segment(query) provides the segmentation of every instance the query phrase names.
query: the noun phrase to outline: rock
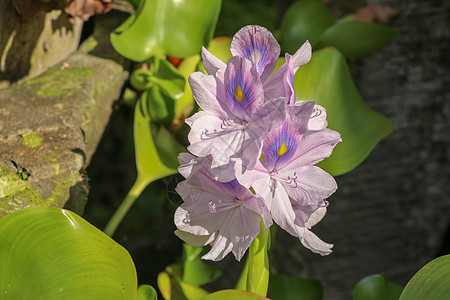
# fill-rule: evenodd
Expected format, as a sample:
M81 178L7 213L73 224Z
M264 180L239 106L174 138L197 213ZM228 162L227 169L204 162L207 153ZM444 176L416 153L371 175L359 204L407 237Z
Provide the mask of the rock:
M96 57L80 52L76 52L63 62L49 69L39 77L23 81L0 91L0 217L17 210L33 205L61 207L66 206L81 214L87 198L87 185L82 172L92 156L101 137L110 115L113 101L118 98L125 77L122 66L112 61Z

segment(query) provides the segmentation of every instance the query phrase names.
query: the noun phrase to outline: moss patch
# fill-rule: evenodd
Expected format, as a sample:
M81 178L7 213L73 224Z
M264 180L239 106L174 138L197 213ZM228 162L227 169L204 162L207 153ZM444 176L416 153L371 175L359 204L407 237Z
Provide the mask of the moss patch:
M59 70L50 69L42 75L34 79L27 81L27 84L31 85L34 84L42 84L42 85L37 93L40 96L53 96L66 95L71 94L82 88L82 83L89 81L89 78L93 78L97 72L95 69L90 68L86 67L80 68L70 68Z
M21 135L22 143L23 145L28 148L35 148L41 144L43 140L37 133L33 132L24 134Z

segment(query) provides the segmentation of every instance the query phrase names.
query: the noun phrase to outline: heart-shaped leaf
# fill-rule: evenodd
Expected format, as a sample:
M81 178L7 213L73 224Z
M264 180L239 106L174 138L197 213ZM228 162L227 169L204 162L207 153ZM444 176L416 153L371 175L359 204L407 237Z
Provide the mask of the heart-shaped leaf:
M346 61L340 52L332 48L327 48L322 50L314 52L311 61L299 69L295 76L294 83L297 100L314 100L320 105L326 108L327 114L328 127L339 132L343 141L336 146L331 156L318 164L329 173L336 176L350 171L363 161L378 142L394 130L391 122L385 117L369 108L362 99L354 83Z
M346 21L344 22L340 22L328 28L320 37L316 45L316 50L320 49L327 46L331 46L336 48L347 58L360 58L382 49L388 45L391 41L399 35L396 31L385 25L378 24L360 21Z
M102 299L136 299L137 283L136 271L132 259L126 250L106 235L73 212L57 208L31 207L13 213L0 220L0 289L2 299Z
M334 23L334 19L329 9L319 0L301 0L303 1L298 1L291 5L283 17L280 30L281 34L281 45L284 51L292 54L308 39L314 50L314 46L323 32Z
M153 56L160 57L167 55L183 58L199 53L202 45L207 45L214 32L221 6L221 0L141 0L140 6L135 16L133 15L111 34L110 39L115 50L123 56L132 60L140 62L146 61Z
M448 299L450 296L450 255L446 255L434 259L419 270L408 283L405 288L400 297L400 300L406 300L421 299L425 300L442 299Z

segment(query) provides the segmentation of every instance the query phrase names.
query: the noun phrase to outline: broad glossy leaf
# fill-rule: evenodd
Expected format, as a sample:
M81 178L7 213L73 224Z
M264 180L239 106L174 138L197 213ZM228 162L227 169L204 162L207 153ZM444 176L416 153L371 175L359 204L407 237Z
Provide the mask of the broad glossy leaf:
M397 300L402 292L403 287L392 282L388 280L381 274L377 274L366 277L357 283L353 291L353 300Z
M182 146L169 131L166 127L156 124L152 122L151 127L153 138L156 143L155 144L159 157L163 164L170 168L174 169L178 169L179 163L177 157L181 152L185 152L187 151L186 147Z
M444 255L433 260L420 269L408 283L400 296L400 300L406 300L421 299L425 300L444 299L450 299L450 255Z
M340 22L327 29L321 36L316 45L316 50L320 49L327 46L331 46L337 48L346 58L360 58L382 49L388 45L391 41L399 35L396 31L385 25L378 24L360 21L347 21L343 22Z
M323 290L320 281L313 279L308 279L298 278L290 276L279 274L271 274L269 282L269 290L268 294L269 298L275 299L292 300L319 300L323 299Z
M321 0L302 0L296 2L289 7L282 20L280 29L281 35L281 45L284 51L292 54L308 39L314 49L315 44L323 32L334 23L334 19L328 8L323 4Z
M140 6L135 16L133 15L111 34L111 42L115 50L125 57L138 62L146 61L153 56L161 57L167 55L183 58L199 53L202 45L207 45L214 32L221 6L221 0L141 0Z
M202 299L203 300L228 300L232 299L247 300L263 300L267 299L266 297L253 293L247 291L237 290L233 290L229 289L231 290L224 290L220 291L210 294Z
M155 289L152 286L144 284L145 285L140 285L137 290L137 300L157 300L157 293Z
M2 299L63 299L136 299L137 283L136 272L132 259L126 250L102 232L71 211L55 208L31 207L13 213L0 220L0 289Z
M327 48L314 52L311 61L299 69L295 76L294 84L297 100L314 100L327 109L327 115L328 127L339 132L343 141L336 146L331 156L323 161L318 165L333 175L340 175L350 171L362 162L379 141L393 131L393 126L387 118L369 108L362 99L354 83L346 61L342 54L334 48Z
M202 261L201 256L205 254L204 247L194 247L184 243L183 246L183 259L184 263L183 270L183 281L194 286L198 286L209 283L214 281L221 276L222 272L221 270L213 266Z
M135 108L134 125L134 136L136 159L136 163L138 175L136 182L137 184L145 186L152 181L177 173L177 169L174 167L169 167L162 162L153 138L151 127L151 120L148 111L147 97L143 96L138 101Z

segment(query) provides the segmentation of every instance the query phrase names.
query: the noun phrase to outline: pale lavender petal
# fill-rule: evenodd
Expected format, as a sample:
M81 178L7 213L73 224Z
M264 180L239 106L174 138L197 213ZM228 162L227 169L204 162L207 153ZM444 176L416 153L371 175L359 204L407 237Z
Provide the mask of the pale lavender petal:
M278 224L279 226L290 234L298 237L296 230L296 226L294 223L295 217L295 213L291 205L291 203L283 185L277 181L272 181L274 184L271 191L272 197L272 202L271 211L274 222Z
M316 104L312 113L308 124L308 130L313 131L318 131L322 130L326 128L328 124L326 118L326 110L325 108L321 106Z
M212 246L209 252L202 256L201 258L206 260L219 261L223 259L227 254L231 252L233 245L229 239L219 234L218 234L212 245Z
M259 107L264 98L263 87L259 75L251 62L246 58L235 56L228 61L224 76L224 83L225 95L227 102L229 112L241 120L248 120L249 116Z
M300 66L309 62L311 55L311 47L308 41L302 45L302 47L292 56L286 53L284 58L286 59L285 63L272 74L270 76L264 83L264 87L265 99L270 99L276 97L286 97L288 102L287 103L291 105L295 103L296 99L294 87L294 76Z
M298 130L300 134L304 134L309 128L309 124L311 123L311 117L314 111L315 105L315 101L298 101L293 104L286 107L286 110L288 118L293 124Z
M283 97L287 98L287 103L291 104L295 103L294 76L294 71L292 65L291 56L288 54L286 54L286 62L272 74L270 76L263 84L264 89L264 93L265 99L270 99L278 97Z
M202 47L202 58L203 66L208 74L211 75L216 75L216 72L220 69L224 69L226 68L226 64L212 54L204 47Z
M312 53L312 49L310 44L307 40L296 52L292 57L292 65L294 73L295 74L300 66L305 64L309 62L311 58Z
M341 141L340 134L333 130L327 129L319 131L315 131L309 132L302 136L302 138L292 161L289 165L289 168L293 170L297 169L302 166L313 165L326 158L330 156L333 150L337 143Z
M226 111L222 108L221 104L218 99L222 98L220 90L220 84L215 77L210 75L206 75L201 72L196 72L191 74L188 80L192 90L193 96L197 103L202 109L210 114L220 117L226 116L227 115Z
M200 112L192 117L196 117L194 121L186 120L186 121L191 127L188 137L191 144L188 146L188 150L195 155L202 157L212 155L213 159L212 166L213 168L223 166L229 163L231 156L241 151L242 149L243 142L250 139L249 135L243 129L244 127L229 120L221 119L215 116L210 115ZM195 116L199 113L199 117Z
M306 228L305 227L303 234L303 235L300 239L301 243L307 248L311 250L312 252L317 253L323 256L330 254L332 251L333 244L326 243L319 239L316 235Z
M187 178L198 171L198 170L206 168L210 168L211 163L212 159L211 157L204 158L200 158L196 157L189 153L184 152L179 154L178 159L180 165L178 168L179 173L184 177Z
M257 137L259 136L262 141L264 139L268 132L282 125L285 119L286 113L286 107L285 98L276 98L264 102L259 106L256 112L252 115L248 125L249 125L249 130L252 131L253 136Z
M283 184L288 194L294 201L298 201L300 205L306 206L311 205L317 205L322 204L323 199L327 198L337 190L337 184L333 177L318 167L314 166L309 167L307 166L294 170L283 170L278 173L277 178L283 178L284 180Z
M234 212L233 218L230 219L229 226L229 234L233 244L233 253L237 260L240 261L254 239L258 234L260 230L260 223L261 217L257 214L250 210L245 207L247 206L242 206Z
M254 25L250 25L239 30L234 36L231 45L231 52L233 56L239 56L244 57L252 61L255 65L257 70L263 82L270 74L273 70L280 54L280 46L270 31L263 27Z
M214 233L210 235L197 235L187 232L179 230L177 230L173 233L181 239L186 243L192 246L197 247L202 247L207 245L214 241L215 237L215 233Z
M314 226L323 219L327 211L327 210L326 206L322 206L313 213L305 224L305 226L309 229Z

